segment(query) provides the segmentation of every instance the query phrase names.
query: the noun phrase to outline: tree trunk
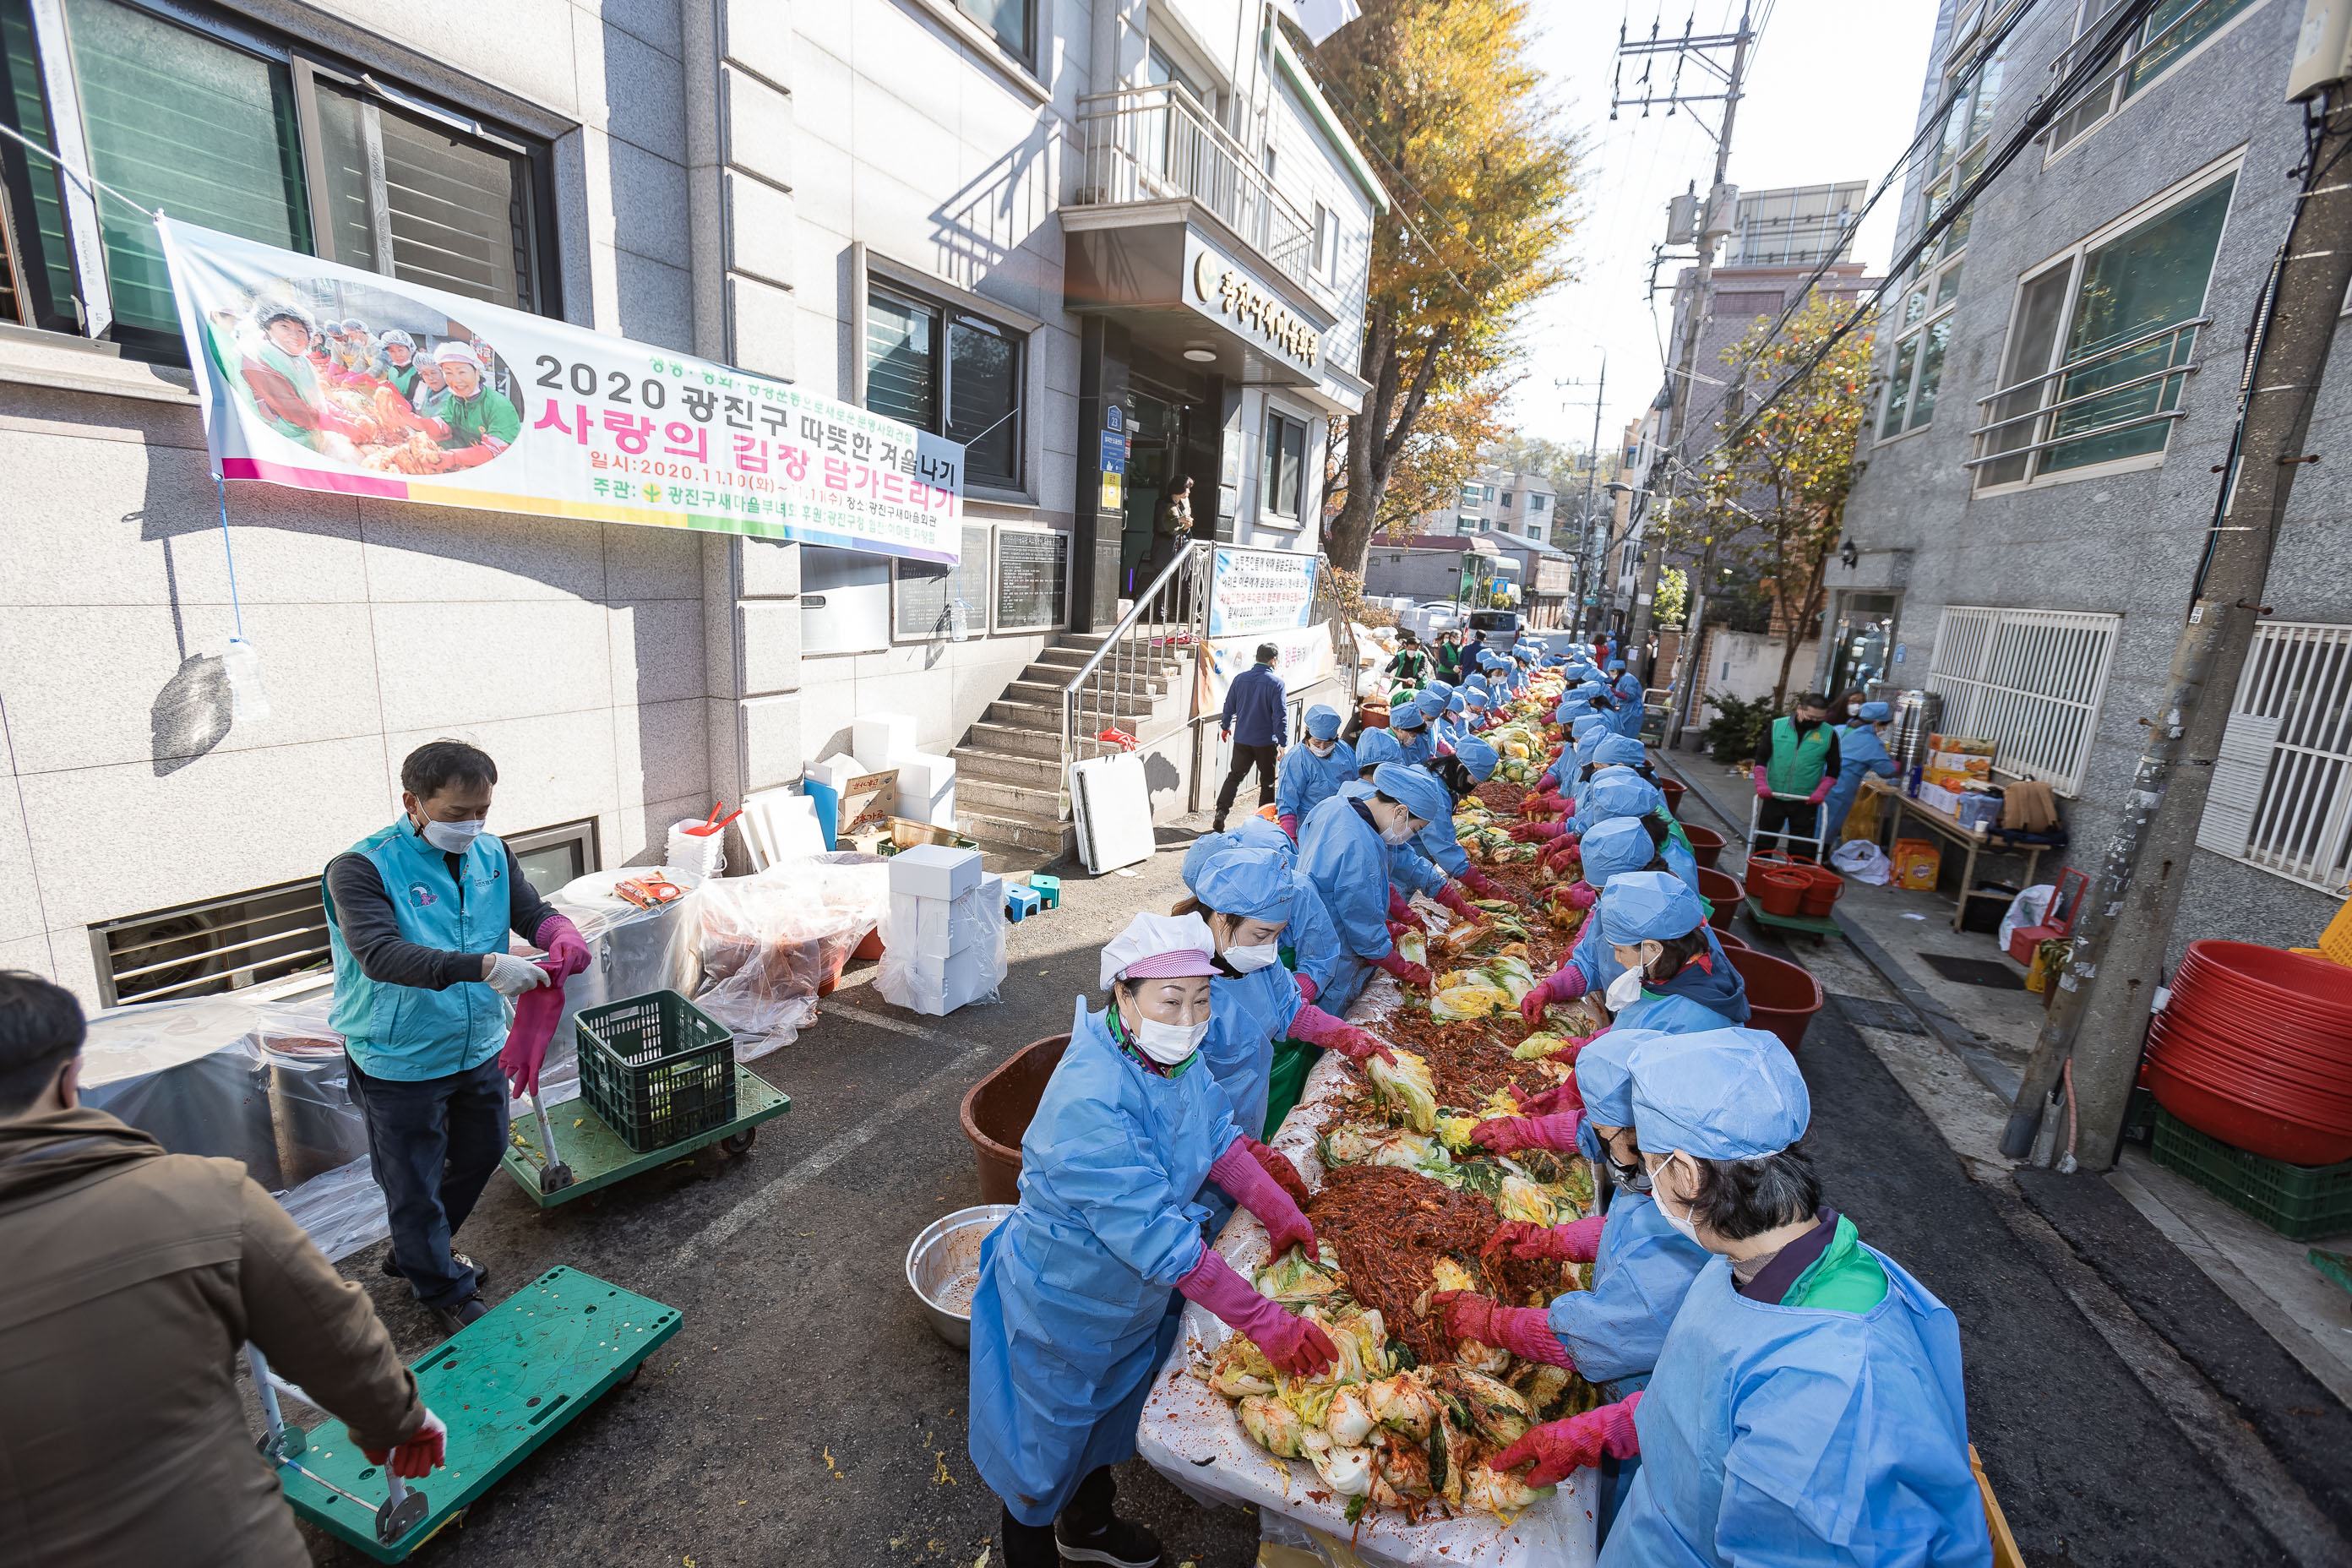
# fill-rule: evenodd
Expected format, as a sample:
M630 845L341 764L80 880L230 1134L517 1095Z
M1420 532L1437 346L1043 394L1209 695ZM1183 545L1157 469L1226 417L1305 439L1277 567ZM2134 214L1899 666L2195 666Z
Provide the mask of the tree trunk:
M1790 675L1796 655L1804 638L1804 631L1818 613L1817 606L1824 584L1827 549L1817 549L1811 567L1808 587L1799 602L1798 613L1790 617L1790 624L1784 636L1784 652L1774 696L1774 711L1783 710Z

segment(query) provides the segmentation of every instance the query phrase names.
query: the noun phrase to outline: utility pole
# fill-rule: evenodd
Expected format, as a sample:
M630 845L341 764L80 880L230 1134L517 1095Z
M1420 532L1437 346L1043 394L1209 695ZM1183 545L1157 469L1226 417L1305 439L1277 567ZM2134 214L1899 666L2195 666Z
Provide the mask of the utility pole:
M1637 84L1642 96L1629 99L1612 93L1612 119L1621 107L1648 108L1664 102L1670 116L1677 108L1719 100L1724 110L1715 134L1716 156L1709 192L1696 214L1696 262L1671 384L1673 399L1664 453L1669 496L1688 469L1680 453L1695 394L1696 357L1701 327L1710 310L1716 246L1731 226L1738 191L1726 183L1735 121L1748 57L1754 42L1749 9L1744 5L1737 33L1695 36L1687 27L1680 38L1658 38L1654 25L1649 40L1628 43L1621 23L1620 70L1623 58L1673 54L1677 61L1674 81L1661 93L1652 91L1648 64ZM1645 546L1625 645L1637 649L1647 638L1664 549ZM1694 61L1721 83L1719 93L1685 94L1679 89L1684 61ZM1718 65L1712 53L1729 48L1729 66Z
M1592 440L1589 455L1588 477L1580 536L1580 548L1574 591L1578 601L1570 629L1581 633L1588 629L1585 625L1583 605L1595 567L1591 546L1594 495L1599 463L1598 444L1604 407L1607 356L1603 350L1595 396Z
M2206 564L2191 597L2160 703L2151 716L2120 826L2094 879L2071 940L2070 962L2028 1066L2001 1147L2011 1159L2028 1154L2053 1094L2069 1079L2080 1146L2053 1152L2062 1168L2105 1169L2112 1164L2234 692L2259 616L2274 545L2294 480L2309 456L2304 444L2352 272L2351 107L2347 107L2346 26L2337 25L2328 47L2306 50L2289 88L2316 98L2317 132L2289 232L2278 252L2241 378L2241 419L2209 539Z

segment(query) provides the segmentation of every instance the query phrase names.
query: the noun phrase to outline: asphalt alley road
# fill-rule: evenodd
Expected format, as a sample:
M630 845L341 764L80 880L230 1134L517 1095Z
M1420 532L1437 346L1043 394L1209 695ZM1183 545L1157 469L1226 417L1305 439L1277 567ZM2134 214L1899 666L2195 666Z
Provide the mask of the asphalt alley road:
M884 1004L857 966L798 1041L751 1064L794 1100L741 1160L706 1155L623 1183L599 1209L580 1201L543 1213L499 1173L458 1242L492 1271L493 1300L554 1264L572 1265L681 1309L685 1326L639 1378L580 1416L413 1560L429 1565L827 1568L973 1563L992 1539L1000 1507L965 1457L967 1356L933 1335L902 1278L906 1247L936 1216L980 1202L973 1155L957 1120L961 1095L987 1069L1034 1038L1066 1030L1076 995L1095 998L1098 947L1140 909L1166 910L1181 893L1178 865L1191 834L1161 832L1162 850L1130 878L1066 869L1064 908L1009 928L1010 971L1000 1005L928 1018ZM1120 1508L1159 1529L1174 1564L1241 1568L1255 1560L1256 1519L1234 1508L1203 1511L1137 1462L1120 1471ZM346 1259L341 1270L373 1296L404 1355L422 1354L440 1336L401 1284L381 1276L381 1247ZM306 1532L317 1563L358 1564L367 1560L315 1531Z

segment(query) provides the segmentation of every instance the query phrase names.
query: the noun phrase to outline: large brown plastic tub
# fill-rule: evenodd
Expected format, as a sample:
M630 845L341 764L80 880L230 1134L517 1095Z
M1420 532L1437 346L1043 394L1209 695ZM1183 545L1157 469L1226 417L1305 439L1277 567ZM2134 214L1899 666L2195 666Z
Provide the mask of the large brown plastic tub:
M1678 806L1687 788L1685 784L1674 779L1662 777L1656 781L1669 812L1679 819Z
M1726 948L1726 957L1743 978L1751 1012L1748 1027L1769 1030L1780 1037L1792 1054L1797 1051L1809 1026L1824 1004L1826 995L1814 977L1804 968L1750 948Z
M1729 931L1735 915L1746 897L1745 889L1739 879L1703 866L1697 871L1698 883L1696 891L1709 901L1712 907L1707 921L1720 931Z
M961 1129L975 1149L982 1204L1017 1204L1022 1139L1070 1037L1067 1033L1048 1037L1024 1047L969 1089L961 1105Z
M1702 869L1716 868L1719 855L1727 843L1725 837L1715 830L1700 826L1686 823L1682 825L1696 864Z

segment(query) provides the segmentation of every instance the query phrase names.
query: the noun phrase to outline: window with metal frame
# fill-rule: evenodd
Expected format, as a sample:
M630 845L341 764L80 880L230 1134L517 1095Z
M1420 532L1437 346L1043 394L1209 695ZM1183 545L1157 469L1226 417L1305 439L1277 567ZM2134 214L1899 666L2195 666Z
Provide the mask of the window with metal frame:
M520 833L498 835L502 842L514 856L527 882L544 898L550 897L576 878L602 869L599 829L595 818L583 818ZM666 844L667 825L649 825L649 830L664 833Z
M2252 8L2260 0L2159 0L2071 105L2056 117L2046 134L2049 153L2053 155L2115 115L2129 99L2157 80L2239 15ZM2059 80L2080 64L2084 51L2093 47L2104 31L2108 16L2124 0L2081 0L2074 44L2052 61L2052 81Z
M1265 511L1285 519L1299 518L1304 496L1307 427L1304 422L1270 408L1266 415L1263 457L1262 493Z
M990 488L1021 489L1025 335L971 312L874 285L868 289L866 332L867 409L965 445L966 479Z
M2000 390L1977 400L1987 419L1972 432L1974 484L1980 490L2165 451L2173 422L2183 416L2182 396L2200 332L2210 279L2234 186L2231 170L2107 237L2086 243L2021 281L2001 365Z
M1003 49L1026 65L1035 66L1034 34L1034 0L954 0L959 8L986 28Z
M2296 623L2257 626L2227 723L2197 838L2200 847L2330 894L2343 894L2352 875L2352 626Z
M1920 259L1912 285L1903 291L1890 349L1884 404L1877 427L1879 440L1887 440L1927 426L1935 412L1959 290L1971 213L1962 212L1929 255ZM1983 168L2005 67L2003 51L1986 58L1964 59L1948 74L1949 108L1932 152L1917 220L1922 228L1936 220Z
M2081 785L2122 617L2110 614L1948 605L1941 612L1927 688L1944 697L1940 732L1994 740L1996 767L2006 773L2045 781L2060 795L2073 796Z
M88 928L101 1005L178 1000L238 990L329 964L331 950L320 876L95 923Z
M136 0L68 0L38 12L25 0L0 0L0 37L7 75L0 118L43 145L85 149L92 174L142 205L247 238L524 310L555 310L541 237L545 148L313 54L230 16ZM0 149L12 249L28 273L25 314L40 327L78 332L97 328L133 355L184 364L184 346L153 226L120 197L64 185L49 161L12 142ZM101 277L77 273L77 239L84 260Z

